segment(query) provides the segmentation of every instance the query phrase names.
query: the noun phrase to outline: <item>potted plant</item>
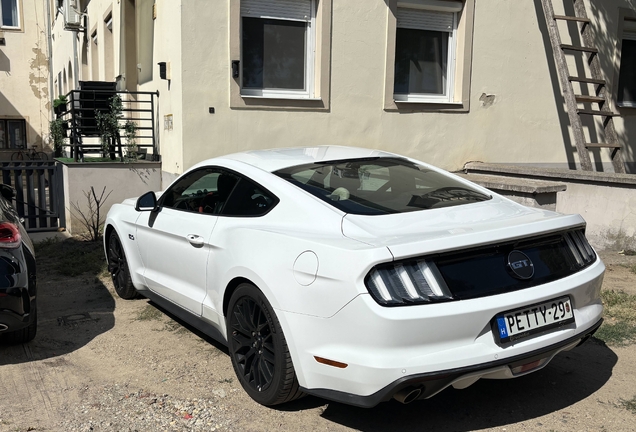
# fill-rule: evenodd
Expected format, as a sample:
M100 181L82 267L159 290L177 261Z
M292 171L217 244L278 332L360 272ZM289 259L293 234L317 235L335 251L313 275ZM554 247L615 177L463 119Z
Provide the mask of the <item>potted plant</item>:
M67 106L67 99L65 95L59 95L53 102L53 108L54 112L58 117L62 115L66 110Z
M66 124L64 120L58 117L50 122L50 128L49 133L53 144L54 152L54 157L61 157L64 143L64 139L66 138Z
M124 128L126 139L126 150L127 158L135 162L139 157L139 149L136 143L137 124L131 120L127 120L124 126Z
M95 111L95 116L96 124L100 134L102 144L103 154L104 158L108 154L110 154L111 161L115 159L115 152L118 143L121 147L119 128L120 129L119 121L123 118L123 102L119 95L115 95L109 99L109 110L99 111L101 110ZM123 154L120 148L120 152L123 162Z

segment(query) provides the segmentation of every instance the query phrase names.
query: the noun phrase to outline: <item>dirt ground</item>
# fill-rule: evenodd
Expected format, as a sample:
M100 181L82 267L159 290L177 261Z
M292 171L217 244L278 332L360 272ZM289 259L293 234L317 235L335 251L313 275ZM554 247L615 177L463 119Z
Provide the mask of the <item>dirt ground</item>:
M404 405L391 401L370 409L361 409L309 396L278 408L265 408L253 402L240 388L225 349L192 330L184 327L144 299L125 301L118 298L107 275L102 271L92 270L78 276L61 276L54 267L60 262L42 252L38 257L40 326L36 340L24 346L0 346L0 431L180 431L184 430L281 431L315 430L410 431L636 431L636 345L613 347L596 340L556 357L544 370L513 380L482 380L464 390L448 389L431 399ZM603 289L624 290L636 295L636 275L628 267L636 264L636 258L608 251L602 254L608 268Z

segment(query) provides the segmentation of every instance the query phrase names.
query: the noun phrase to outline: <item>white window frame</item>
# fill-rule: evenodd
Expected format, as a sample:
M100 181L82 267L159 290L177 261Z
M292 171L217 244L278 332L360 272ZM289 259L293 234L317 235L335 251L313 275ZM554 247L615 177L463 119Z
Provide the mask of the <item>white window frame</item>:
M239 81L241 84L241 96L245 98L250 98L295 99L315 99L315 76L316 38L316 0L310 0L310 19L306 21L272 16L267 16L260 14L245 14L241 13L240 20L241 31L240 32L240 37L242 41L242 29L243 17L287 21L306 22L305 55L305 90L276 89L266 89L242 88L242 82L243 78L242 73L242 69L244 62L242 45L240 50L241 54L240 61L240 74Z
M622 40L636 41L636 20L624 19L623 25L623 29ZM628 108L636 108L636 100L632 101L617 101L617 105L621 107ZM620 73L622 69L622 63L619 67L619 81L620 79ZM618 80L617 83L618 86Z
M448 32L449 37L448 42L447 63L446 74L447 72L446 86L442 95L421 93L398 94L394 93L393 96L395 102L406 103L454 103L454 92L456 68L457 37L458 21L458 12L451 12L453 15L453 26L452 31ZM413 1L412 2L398 2L398 9L411 9L415 10L420 9L436 11L444 11L443 7L438 9L434 6L428 6L427 4L439 3L443 4L443 2L434 2L429 0L420 2ZM421 5L415 5L418 3L424 3ZM400 28L398 24L397 28Z
M112 33L113 31L112 26L113 28L113 24L112 13L110 13L104 21L105 25L106 28Z
M15 0L16 8L16 13L18 24L17 26L7 26L3 25L2 10L0 6L0 28L10 30L20 30L21 28L21 21L20 0Z

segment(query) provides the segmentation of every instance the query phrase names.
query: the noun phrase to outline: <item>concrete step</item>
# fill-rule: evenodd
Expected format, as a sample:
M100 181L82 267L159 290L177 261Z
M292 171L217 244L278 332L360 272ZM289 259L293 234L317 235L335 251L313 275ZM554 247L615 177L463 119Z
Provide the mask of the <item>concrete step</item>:
M636 186L636 176L633 174L618 174L611 172L601 172L574 170L562 168L552 168L518 165L476 162L469 162L464 165L464 172L467 174L488 174L505 176L510 177L536 179L568 183L582 183L587 184L591 183L612 185L623 184L630 188Z
M512 177L501 175L470 173L456 173L460 176L479 185L489 189L514 201L527 206L551 210L556 211L557 193L567 190L567 185L560 182Z

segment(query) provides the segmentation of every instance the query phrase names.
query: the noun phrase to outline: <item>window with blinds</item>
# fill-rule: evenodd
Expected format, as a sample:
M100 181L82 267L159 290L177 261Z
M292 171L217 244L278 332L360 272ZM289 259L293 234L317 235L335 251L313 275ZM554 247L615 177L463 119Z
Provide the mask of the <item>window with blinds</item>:
M315 44L315 0L241 0L241 94L249 96L306 98L313 96L313 71Z
M398 2L396 40L394 86L394 100L406 102L453 102L452 88L454 78L457 17L458 4L461 11L462 2L437 0L411 0Z

